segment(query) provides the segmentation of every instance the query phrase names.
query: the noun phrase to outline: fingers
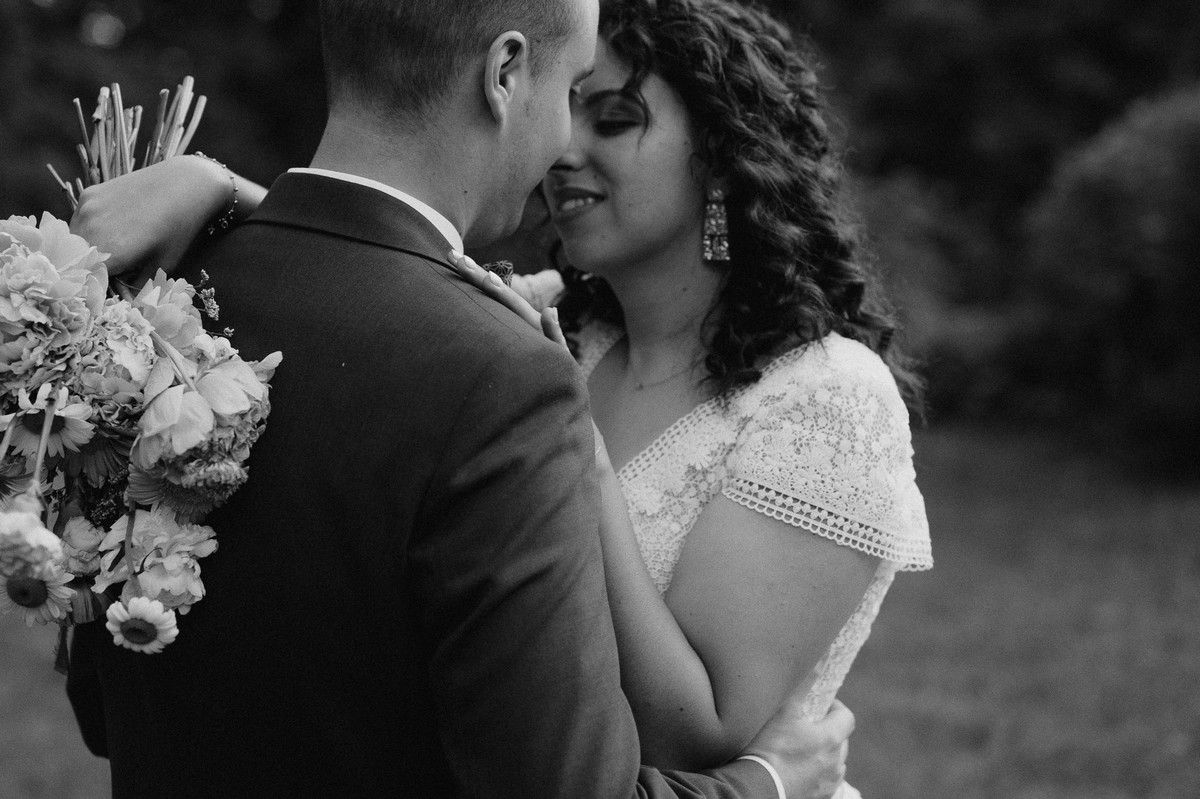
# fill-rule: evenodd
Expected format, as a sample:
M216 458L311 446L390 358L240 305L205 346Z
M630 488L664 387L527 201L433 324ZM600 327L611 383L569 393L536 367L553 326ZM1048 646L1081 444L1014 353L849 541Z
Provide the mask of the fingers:
M499 277L479 267L470 257L451 249L448 255L449 259L459 273L465 280L478 288L486 294L507 307L523 319L536 330L544 330L541 317L535 309L517 293L503 283Z
M854 715L841 701L835 699L823 722L833 739L848 739L855 729L856 723Z
M560 325L559 321L557 308L550 307L543 310L541 316L541 325L544 335L551 341L569 352L569 347Z

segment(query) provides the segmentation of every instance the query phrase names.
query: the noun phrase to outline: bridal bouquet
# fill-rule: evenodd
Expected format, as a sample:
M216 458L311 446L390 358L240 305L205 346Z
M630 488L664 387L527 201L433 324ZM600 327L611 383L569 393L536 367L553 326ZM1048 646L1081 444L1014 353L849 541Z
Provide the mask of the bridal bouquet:
M196 300L213 320L219 313L211 290L159 273L136 292L109 281L102 254L68 229L68 224L46 213L40 218L13 216L0 224L0 609L20 611L28 624L56 622L64 627L104 617L116 644L141 652L158 653L178 635L177 618L205 595L199 561L217 550L214 530L200 523L206 513L226 501L247 479L246 461L269 416L269 381L282 357L277 352L257 362L243 360L227 338L206 334ZM97 112L97 136L86 146L85 163L105 164L90 177L109 178L133 169L132 142L136 137L134 114ZM124 134L104 136L113 123L125 128ZM164 125L177 148L182 135ZM100 96L110 106L118 90ZM146 153L171 151L153 143Z

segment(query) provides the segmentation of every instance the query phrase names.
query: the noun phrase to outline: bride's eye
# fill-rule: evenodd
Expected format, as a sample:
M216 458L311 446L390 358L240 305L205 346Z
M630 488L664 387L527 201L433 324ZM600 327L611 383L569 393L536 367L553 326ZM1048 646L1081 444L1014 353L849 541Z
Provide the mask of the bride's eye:
M641 125L641 121L625 118L601 118L594 123L593 128L598 135L605 137L609 137L618 135L630 129Z

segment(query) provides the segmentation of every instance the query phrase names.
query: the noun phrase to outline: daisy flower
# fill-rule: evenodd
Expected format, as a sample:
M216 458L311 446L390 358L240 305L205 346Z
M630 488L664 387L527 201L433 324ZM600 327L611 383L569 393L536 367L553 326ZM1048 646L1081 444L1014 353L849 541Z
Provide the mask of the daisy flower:
M160 652L178 636L175 612L165 608L161 602L143 597L134 597L124 602L113 603L107 610L107 629L114 635L114 643L136 652L151 654Z
M45 624L67 618L71 611L74 591L67 586L73 576L54 566L49 566L38 571L22 575L0 576L0 612L22 611L26 625L32 627L34 623Z
M94 436L95 428L88 420L92 414L91 406L81 402L70 402L71 397L65 388L60 388L55 395L50 384L45 382L32 399L24 388L18 391L18 403L21 410L12 438L12 446L15 452L28 456L36 455L49 402L54 401L54 416L47 445L47 454L52 457L62 455L66 451L76 452Z

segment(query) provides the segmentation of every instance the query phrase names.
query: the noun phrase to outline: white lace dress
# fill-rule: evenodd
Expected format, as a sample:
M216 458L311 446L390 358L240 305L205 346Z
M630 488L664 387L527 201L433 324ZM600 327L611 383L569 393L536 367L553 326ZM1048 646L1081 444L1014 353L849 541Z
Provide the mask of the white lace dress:
M815 668L815 682L806 698L804 711L813 719L826 713L864 641L897 571L930 569L932 558L923 498L916 486L907 411L887 366L868 347L833 333L820 342L785 353L767 365L759 382L732 392L725 402L710 399L679 419L617 473L643 557L660 592L667 590L687 535L706 504L719 494L794 526L880 558L881 564L863 599ZM619 329L594 324L580 332L580 365L586 377L623 334ZM858 796L855 790L844 784L836 799Z

